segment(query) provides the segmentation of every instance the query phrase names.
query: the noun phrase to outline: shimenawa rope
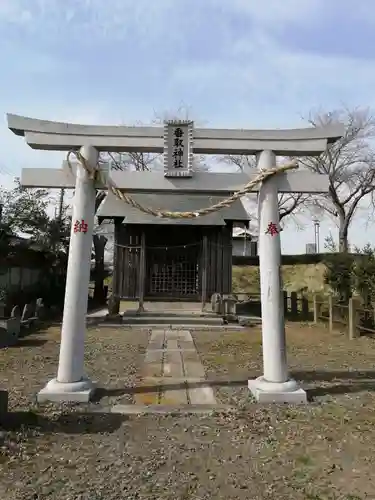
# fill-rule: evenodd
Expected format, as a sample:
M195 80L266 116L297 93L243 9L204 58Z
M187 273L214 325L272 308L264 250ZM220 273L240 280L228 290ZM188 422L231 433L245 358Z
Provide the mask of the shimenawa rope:
M98 165L95 169L90 168L86 160L79 151L73 150L68 152L67 161L69 168L73 171L70 159L72 153L89 174L91 178L99 181L104 185L118 198L129 205L147 214L162 218L187 219L203 216L213 213L225 207L228 207L236 201L253 190L254 187L274 175L289 170L298 168L298 164L296 161L273 168L260 171L258 175L246 184L242 189L225 199L208 207L200 209L195 212L173 212L160 209L154 209L149 207L145 207L116 187L109 175L105 176Z

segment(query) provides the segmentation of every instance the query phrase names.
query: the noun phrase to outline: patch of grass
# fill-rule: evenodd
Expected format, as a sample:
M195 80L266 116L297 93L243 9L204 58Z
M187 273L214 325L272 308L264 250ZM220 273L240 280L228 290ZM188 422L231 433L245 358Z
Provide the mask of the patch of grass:
M325 265L322 262L317 264L307 264L286 265L282 266L282 277L284 285L284 289L288 291L296 291L307 290L311 292L327 292L330 288L324 282ZM259 268L256 266L233 266L232 271L232 277L233 291L239 293L260 294L260 289ZM104 284L111 288L112 282L112 275L104 279Z
M282 266L282 277L285 290L292 291L327 292L330 288L324 282L325 265L321 263L305 265L306 264L288 265ZM260 294L259 281L259 268L256 266L233 266L233 291L239 293Z
M313 464L312 458L310 456L306 455L300 455L302 456L298 456L296 459L297 464L304 465L304 466L308 466Z

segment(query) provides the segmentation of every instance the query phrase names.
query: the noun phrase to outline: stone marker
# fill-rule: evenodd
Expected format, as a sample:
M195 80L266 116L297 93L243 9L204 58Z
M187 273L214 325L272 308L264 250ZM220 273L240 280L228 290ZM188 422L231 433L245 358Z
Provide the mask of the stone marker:
M21 314L20 307L17 305L13 307L11 313L11 317L16 318L22 319L21 318Z
M21 324L23 323L27 323L31 322L29 320L34 317L34 308L32 304L25 304L22 314L21 319Z
M108 315L111 317L119 315L120 307L120 298L113 295L111 295L108 300Z
M221 294L217 293L214 293L211 298L211 300L212 312L213 312L217 314L221 314L222 310L222 298Z
M39 319L44 319L45 317L45 307L42 298L38 298L36 302L35 311L35 316Z

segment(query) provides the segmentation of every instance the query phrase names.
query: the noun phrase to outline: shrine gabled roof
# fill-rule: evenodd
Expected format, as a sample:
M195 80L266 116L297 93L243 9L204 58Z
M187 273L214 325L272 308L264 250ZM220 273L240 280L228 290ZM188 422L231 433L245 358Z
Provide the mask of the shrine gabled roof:
M190 219L171 219L161 218L142 212L138 209L131 206L120 200L111 193L109 193L97 211L97 216L102 219L124 218L124 224L137 224L148 225L148 224L179 225L224 226L227 221L248 221L250 218L241 201L238 200L229 207L223 208L211 214ZM208 207L224 199L224 197L202 195L184 194L131 194L132 198L140 204L146 207L159 210L176 211L189 211L194 212L200 209Z

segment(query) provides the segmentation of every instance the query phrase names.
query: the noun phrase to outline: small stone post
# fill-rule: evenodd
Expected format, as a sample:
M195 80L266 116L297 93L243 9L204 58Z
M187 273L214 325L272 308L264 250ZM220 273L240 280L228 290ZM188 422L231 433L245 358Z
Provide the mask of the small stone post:
M320 304L318 300L318 296L319 295L315 294L313 296L313 320L316 325L319 321L320 313Z
M201 298L202 302L201 307L201 311L204 312L207 300L207 277L208 255L208 242L207 235L203 235L202 258L202 296Z
M301 298L301 306L302 316L302 320L305 321L309 320L309 303L308 298L304 295L302 295Z
M65 295L58 370L56 379L52 379L38 394L38 402L46 401L88 402L94 389L92 383L84 374L84 349L90 268L95 207L95 181L82 166L77 165L75 195L74 199ZM96 168L98 153L93 146L83 146L80 152L92 169Z
M291 291L291 316L294 318L298 316L298 299L297 292L293 291L292 293Z
M137 313L138 314L145 312L144 305L145 286L146 272L146 238L145 231L142 231L141 238L141 245L139 259L139 288L138 292L139 298L139 303Z
M359 332L357 326L357 317L356 304L354 299L350 297L348 305L348 329L349 339L352 340L358 337L359 336Z
M284 317L288 316L289 311L288 310L288 293L287 291L283 291L283 295L284 311Z
M334 312L333 303L333 296L330 294L328 297L328 311L329 327L329 331L332 332L333 330L333 316Z

